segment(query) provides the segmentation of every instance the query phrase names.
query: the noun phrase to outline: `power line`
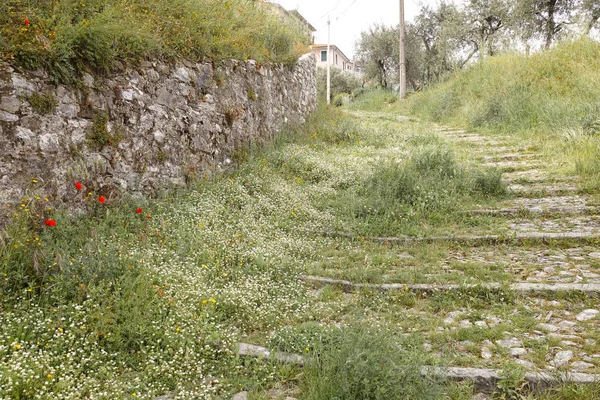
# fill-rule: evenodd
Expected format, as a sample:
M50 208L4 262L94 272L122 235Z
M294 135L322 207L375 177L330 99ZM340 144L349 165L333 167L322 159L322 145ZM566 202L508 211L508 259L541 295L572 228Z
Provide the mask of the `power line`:
M358 0L354 0L343 12L336 17L336 21L338 19L346 13Z
M341 2L343 0L338 0L338 1L334 7L323 15L322 17L318 19L315 23L317 23L319 22L328 15L332 12L335 11Z

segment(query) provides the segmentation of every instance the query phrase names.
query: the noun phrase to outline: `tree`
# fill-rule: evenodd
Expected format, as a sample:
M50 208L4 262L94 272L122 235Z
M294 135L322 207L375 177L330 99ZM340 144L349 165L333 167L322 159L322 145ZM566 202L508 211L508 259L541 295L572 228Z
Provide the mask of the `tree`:
M399 62L399 44L398 31L390 27L376 24L367 31L361 32L361 37L357 43L356 52L356 56L363 66L363 71L368 78L373 79L383 87L387 87L393 80L394 76L398 74Z
M529 33L533 36L539 36L543 39L545 48L549 48L559 35L563 33L570 24L573 24L576 11L581 10L581 0L518 0L514 16L517 28L521 30Z
M488 55L492 56L496 53L495 44L495 39L502 31L506 29L510 13L510 4L505 0L470 0L465 7L465 12L468 25L471 27L471 40L479 41L479 45L472 46L475 49L479 49L482 59L487 48Z
M590 35L592 30L600 21L600 2L597 0L584 0L582 5L582 9L583 13L587 16L587 20L585 24L584 30L586 35Z

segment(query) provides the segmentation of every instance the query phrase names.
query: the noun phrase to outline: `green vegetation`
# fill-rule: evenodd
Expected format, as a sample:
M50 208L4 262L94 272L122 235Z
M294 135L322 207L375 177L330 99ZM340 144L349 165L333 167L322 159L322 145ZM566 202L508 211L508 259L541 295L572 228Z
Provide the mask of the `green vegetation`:
M0 3L0 59L31 69L44 67L56 82L74 83L84 71L102 73L123 69L124 64L136 64L147 58L170 60L181 59L196 61L232 58L244 60L251 58L261 62L276 62L293 63L305 49L305 35L292 24L285 24L265 3L245 0L151 0L122 2L106 0L27 1L23 0L7 0Z
M422 363L418 352L408 350L399 345L393 335L380 329L358 325L349 327L339 334L326 341L316 342L315 349L308 351L311 362L306 366L307 383L303 392L305 399L315 400L344 399L366 399L373 400L396 399L432 399L441 398L445 390L440 382L431 377L421 377L420 370Z
M508 55L490 58L485 63L472 66L445 83L423 93L410 97L408 106L413 113L431 121L515 136L543 148L551 162L560 169L566 169L590 178L590 182L597 179L600 169L598 158L600 151L600 138L597 113L600 96L598 85L589 84L600 80L600 43L587 39L582 39L563 43L553 49L528 57L520 55Z
M49 94L42 94L35 92L28 100L34 111L42 115L50 114L56 106L57 102L53 95Z
M335 99L340 99L340 103L338 107L342 105L341 102L343 95L349 96L355 90L361 88L362 82L360 78L354 74L346 71L342 71L337 68L331 68L330 73L330 81L331 99L335 104ZM326 100L327 76L325 68L318 68L317 73L317 85L319 101L323 102Z

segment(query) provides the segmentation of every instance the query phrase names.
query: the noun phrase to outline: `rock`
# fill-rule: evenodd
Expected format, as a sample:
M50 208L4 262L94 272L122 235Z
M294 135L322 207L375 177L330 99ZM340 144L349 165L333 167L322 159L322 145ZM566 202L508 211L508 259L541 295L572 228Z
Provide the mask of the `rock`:
M484 321L476 321L474 324L475 326L484 328L487 327L487 323Z
M17 113L20 109L22 103L21 102L18 98L7 96L3 96L1 101L0 102L0 110L2 110L12 114Z
M564 351L561 351L556 354L554 358L550 363L553 366L557 368L561 367L565 365L572 359L574 355L572 351L568 350Z
M491 400L491 397L488 395L483 393L479 393L475 395L474 395L472 399L473 400Z
M465 319L466 320L462 320L459 322L459 326L465 328L472 327L473 325L469 320Z
M490 349L486 347L482 347L481 352L481 358L486 359L491 359L493 356L493 354Z
M17 96L24 97L29 97L37 90L35 85L17 74L12 74L11 79L13 87Z
M160 131L154 131L153 133L153 137L156 142L160 144L163 144L165 141L165 134Z
M569 329L575 326L576 324L576 323L572 321L565 320L558 323L558 325L559 327L565 329Z
M132 89L126 89L128 90L123 90L121 93L124 100L129 101L133 101L134 97L134 90Z
M60 145L58 135L49 133L39 136L39 147L41 151L48 152L58 151Z
M247 400L248 398L248 392L244 391L243 391L236 394L232 397L232 400Z
M576 318L579 321L587 321L595 318L600 312L600 311L593 309L586 309L577 315Z
M432 351L432 345L430 343L426 342L423 345L423 349L428 352Z
M20 126L18 126L17 128L16 126L16 131L15 135L18 139L22 140L25 144L29 144L30 140L35 137L35 133L28 129Z
M189 83L191 81L189 73L187 69L183 67L178 67L173 73L173 78L185 83Z
M597 341L593 339L587 338L586 337L584 344L585 342L585 345L591 346L595 346L597 343Z
M511 348L522 347L523 345L522 341L520 339L513 337L514 338L509 338L496 341L496 345L506 348Z
M560 329L556 326L551 324L545 323L541 323L537 325L538 328L543 330L547 332L555 332L559 330Z
M513 357L522 357L526 355L527 355L527 350L524 348L511 348L510 351L510 355Z
M532 370L536 368L535 364L532 362L528 360L522 359L518 359L514 361L515 363L524 367L527 369Z
M600 259L600 252L593 252L587 255L590 257L596 259Z
M7 122L15 122L19 120L19 118L17 115L4 111L0 110L0 121Z
M583 370L591 368L595 367L593 366L595 365L584 361L575 361L577 362L573 362L571 365L572 368L578 370Z

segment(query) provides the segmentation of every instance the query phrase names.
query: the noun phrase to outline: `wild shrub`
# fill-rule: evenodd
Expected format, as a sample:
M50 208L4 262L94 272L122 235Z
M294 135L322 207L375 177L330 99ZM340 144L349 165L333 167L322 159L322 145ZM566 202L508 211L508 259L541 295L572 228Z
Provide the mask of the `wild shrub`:
M343 93L350 95L355 90L361 88L362 82L358 76L352 73L340 70L336 68L331 68L330 72L331 74L330 80L331 98L333 99ZM319 68L317 72L317 83L318 95L321 100L325 100L326 94L326 68Z

